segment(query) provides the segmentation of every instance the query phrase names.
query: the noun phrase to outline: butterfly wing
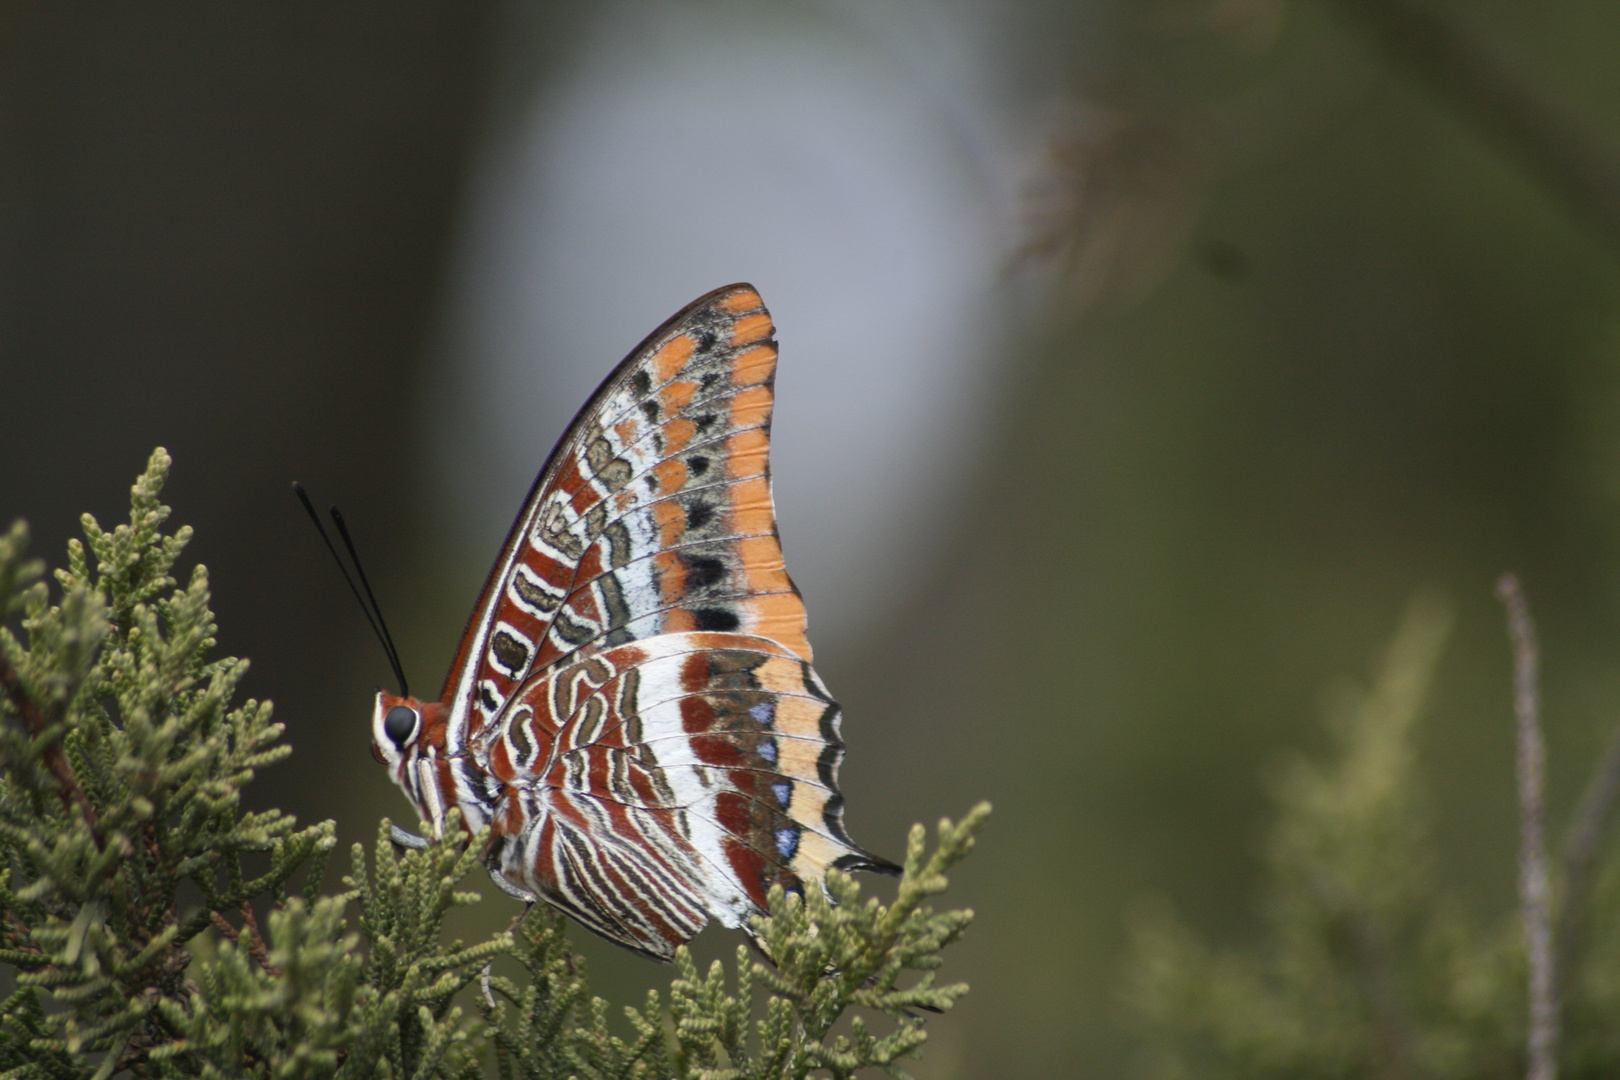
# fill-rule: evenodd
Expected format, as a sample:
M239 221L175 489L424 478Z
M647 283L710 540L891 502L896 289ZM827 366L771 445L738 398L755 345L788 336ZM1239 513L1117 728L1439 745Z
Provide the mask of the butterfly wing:
M742 283L710 292L679 312L638 346L599 387L557 444L517 518L466 629L440 700L449 708L445 753L460 756L496 720L524 679L583 649L608 647L676 631L735 632L766 637L808 662L804 607L783 566L770 489L768 450L776 354L771 318L753 287Z
M490 865L511 882L524 884L605 937L650 956L667 958L711 917L737 927L762 910L772 884L795 890L822 880L828 867L896 869L856 847L844 832L836 774L842 753L837 707L811 669L803 603L784 569L771 496L768 454L776 349L770 317L752 286L733 285L703 296L653 333L617 367L573 421L537 480L476 606L441 698L446 714L441 784L467 812L469 822L491 824Z
M735 928L764 910L771 885L797 890L824 877L828 867L895 869L858 848L844 831L836 774L842 754L838 708L806 660L777 642L745 634L682 632L574 656L534 677L519 690L488 740L487 765L503 791L493 817L491 862L508 880L525 884L599 934L639 952L666 960L712 916Z

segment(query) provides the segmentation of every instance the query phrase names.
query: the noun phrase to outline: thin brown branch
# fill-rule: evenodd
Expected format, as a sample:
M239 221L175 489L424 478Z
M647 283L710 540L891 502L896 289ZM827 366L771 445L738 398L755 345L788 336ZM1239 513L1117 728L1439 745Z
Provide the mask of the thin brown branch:
M58 796L69 815L76 805L94 833L98 820L94 807L79 785L60 745L54 743L43 750L42 759L57 784ZM36 737L49 726L53 719L44 707L31 696L23 685L19 675L4 654L0 652L0 685L30 734Z
M11 933L3 935L7 947L17 952L38 955L40 966L49 962L50 955L33 943L31 928L25 923L15 910L8 908L5 914L11 927Z
M1611 248L1620 249L1620 159L1566 112L1532 90L1469 35L1427 6L1400 0L1339 0L1340 5L1367 25L1381 43L1433 92L1478 126L1521 163L1577 216L1598 230Z
M239 942L240 932L218 911L209 911L209 920L231 944L235 945Z
M231 944L243 948L244 942L249 955L265 972L273 977L280 977L282 971L269 960L268 951L250 904L244 900L239 906L238 911L243 921L243 927L240 931L229 923L223 914L216 910L209 912L209 920Z
M1499 580L1496 591L1506 609L1509 636L1514 653L1514 695L1517 720L1517 771L1521 824L1519 889L1529 968L1528 1080L1555 1080L1559 1018L1554 947L1550 929L1548 872L1544 833L1544 797L1545 751L1539 716L1539 655L1533 621L1516 577L1508 573Z
M279 978L282 974L280 968L270 962L267 947L260 930L250 903L244 900L238 908L244 923L244 932L248 939L248 952L264 971L273 977Z

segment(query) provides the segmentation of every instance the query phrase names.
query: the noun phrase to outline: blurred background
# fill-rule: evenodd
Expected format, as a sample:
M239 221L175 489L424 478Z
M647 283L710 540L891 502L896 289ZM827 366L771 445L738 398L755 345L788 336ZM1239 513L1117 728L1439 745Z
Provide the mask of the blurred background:
M991 798L998 809L949 897L979 912L948 973L974 984L963 1006L934 1023L921 1077L1128 1076L1134 1051L1117 1002L1124 925L1146 897L1164 896L1220 943L1253 937L1268 777L1286 756L1325 748L1319 705L1336 680L1365 675L1413 594L1438 592L1458 617L1422 747L1447 874L1486 913L1512 905L1515 843L1508 654L1491 582L1509 568L1521 574L1542 626L1554 823L1563 822L1620 700L1620 10L1602 0L1107 0L1002 2L658 0L651 3L3 5L0 21L0 518L24 516L55 563L82 510L121 521L129 484L155 444L177 459L167 496L213 576L222 650L254 660L248 691L274 700L296 752L250 792L359 841L409 810L368 755L368 708L387 665L287 487L292 478L345 508L418 688L436 686L499 541L552 440L598 380L659 321L710 287L751 280L773 310L782 347L774 458L783 543L809 605L819 670L846 706L848 823L863 844L898 855L907 827ZM578 934L601 994L635 998L669 973ZM506 924L510 904L493 895L469 932Z

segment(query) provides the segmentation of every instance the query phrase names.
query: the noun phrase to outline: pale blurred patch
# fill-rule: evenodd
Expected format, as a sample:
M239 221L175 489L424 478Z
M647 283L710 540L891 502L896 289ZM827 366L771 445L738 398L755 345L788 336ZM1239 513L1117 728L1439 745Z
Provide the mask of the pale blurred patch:
M524 118L487 146L464 231L442 367L432 398L435 477L458 547L491 554L552 442L595 385L629 349L680 306L714 287L745 279L759 288L776 320L781 348L773 459L781 528L791 571L809 601L816 638L871 626L925 570L979 458L1007 348L999 346L995 273L1005 257L1003 164L966 27L935 18L926 22L927 42L871 9L845 20L828 8L662 3L611 8L597 16L566 73L543 84Z

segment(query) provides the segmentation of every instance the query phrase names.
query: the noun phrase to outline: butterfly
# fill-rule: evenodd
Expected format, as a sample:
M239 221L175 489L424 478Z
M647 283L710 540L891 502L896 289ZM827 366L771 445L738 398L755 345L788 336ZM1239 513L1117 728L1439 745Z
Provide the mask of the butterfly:
M495 882L515 897L545 900L599 935L639 953L666 961L711 919L743 929L766 909L769 889L820 886L829 867L897 873L897 866L856 846L846 832L837 775L843 752L839 707L812 668L804 602L784 568L773 503L768 457L777 347L771 318L754 287L740 283L709 292L673 316L623 359L580 410L548 458L514 523L470 617L438 701L378 692L373 717L374 753L425 820L438 831L452 806L469 832L489 827L485 862Z

